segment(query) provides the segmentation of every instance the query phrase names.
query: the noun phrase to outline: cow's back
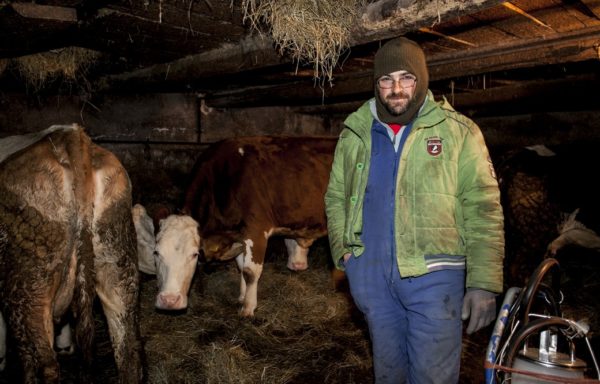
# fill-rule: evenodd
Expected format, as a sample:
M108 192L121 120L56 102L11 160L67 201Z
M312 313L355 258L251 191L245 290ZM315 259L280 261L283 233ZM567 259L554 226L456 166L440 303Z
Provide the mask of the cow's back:
M307 228L323 232L325 222L323 196L327 185L337 138L325 137L272 137L262 136L229 139L213 144L199 159L193 173L194 178L187 191L184 209L199 221L201 228L206 231L227 229L232 230L241 230L248 225L248 218L265 217L276 226L283 228Z
M55 285L60 282L56 288L72 294L74 283L68 276L76 264L66 267L71 261L69 257L78 245L79 233L76 229L80 227L83 219L78 217L78 210L84 208L86 204L78 203L77 196L89 198L82 189L86 182L81 179L92 173L88 153L89 145L81 140L80 131L66 129L57 131L26 148L9 156L0 166L0 222L7 242L5 251L0 256L0 293L4 296L3 303L17 299L14 295L4 291L11 282L15 284L27 278L45 280L44 276L56 276ZM57 312L64 312L65 303L58 303ZM71 297L63 297L68 302ZM55 313L59 316L63 313Z

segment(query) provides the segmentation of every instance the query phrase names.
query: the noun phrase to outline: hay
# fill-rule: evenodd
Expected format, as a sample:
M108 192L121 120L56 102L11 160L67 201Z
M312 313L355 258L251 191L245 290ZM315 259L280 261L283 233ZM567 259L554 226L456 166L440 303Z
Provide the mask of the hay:
M61 49L53 50L36 54L24 56L14 59L17 69L27 84L37 91L43 88L52 81L61 76L67 81L73 82L77 81L78 76L85 76L88 70L101 54L99 52L83 48L75 47L68 47Z
M239 272L234 263L218 264L198 270L190 295L190 306L184 315L175 316L171 313L157 313L153 307L156 285L152 280L142 289L141 327L149 368L148 383L272 384L319 382L333 384L365 383L371 381L371 362L368 338L361 317L354 321L349 315L355 311L351 300L347 294L333 289L327 264L326 244L319 245L311 254L311 268L301 273L290 272L286 267L285 246L281 243L274 256L267 261L259 286L259 305L254 319L239 318Z
M258 307L254 319L239 318L239 272L234 262L203 266L197 271L189 297L189 307L184 313L162 312L153 308L157 287L156 277L142 274L140 292L140 331L144 347L147 384L193 383L198 384L364 384L373 382L372 361L368 331L363 317L354 305L347 288L335 290L332 283L327 240L323 239L315 243L309 255L310 268L302 272L288 271L285 246L282 241L270 241L270 250L259 285ZM96 345L93 374L97 382L114 383L118 381L105 319L100 314L100 306L97 302ZM480 384L483 379L483 360L490 333L479 332L472 336L466 335L460 382L464 384ZM61 371L61 382L76 382L80 361L74 356L59 356ZM0 384L9 384L19 381L13 376L19 365L14 360L8 362L7 370L0 373Z
M350 29L357 21L362 8L367 0L243 0L242 7L244 14L244 20L249 22L252 28L260 33L264 25L277 45L282 54L288 54L299 64L313 64L314 78L320 80L322 85L326 79L331 82L333 75L333 70L343 52L349 48Z

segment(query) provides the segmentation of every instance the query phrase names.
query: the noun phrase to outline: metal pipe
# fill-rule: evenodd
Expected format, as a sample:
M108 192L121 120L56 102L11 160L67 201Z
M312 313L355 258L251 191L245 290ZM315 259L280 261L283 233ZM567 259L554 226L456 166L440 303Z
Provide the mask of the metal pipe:
M512 306L518 293L521 292L521 288L515 287L510 287L506 293L493 329L486 353L486 362L489 362L490 367L485 368L485 384L495 384L494 369L492 367L497 361L497 352L501 341L502 341L505 329L510 312Z

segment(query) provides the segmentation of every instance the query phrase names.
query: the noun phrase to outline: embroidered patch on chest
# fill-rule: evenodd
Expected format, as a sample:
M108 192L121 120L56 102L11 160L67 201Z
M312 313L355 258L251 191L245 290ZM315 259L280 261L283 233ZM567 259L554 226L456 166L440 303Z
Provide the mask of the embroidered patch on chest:
M434 137L430 137L426 139L427 143L426 148L427 146L427 152L432 156L437 156L441 154L443 149L442 140L442 138L436 136Z

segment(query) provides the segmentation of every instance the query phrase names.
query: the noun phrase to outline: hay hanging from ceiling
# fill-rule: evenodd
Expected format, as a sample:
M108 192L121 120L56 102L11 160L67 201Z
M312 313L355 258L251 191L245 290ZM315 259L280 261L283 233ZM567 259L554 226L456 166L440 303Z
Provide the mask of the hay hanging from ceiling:
M322 84L325 80L332 81L333 71L342 53L349 48L350 29L357 21L366 0L242 0L242 6L245 21L249 21L251 28L261 33L265 26L282 53L287 53L298 63L314 65L314 79L319 79Z
M36 90L40 90L49 82L60 76L61 76L67 81L76 82L78 76L85 75L93 63L100 57L101 53L88 49L76 47L65 48L24 56L14 59L15 66L27 84Z

